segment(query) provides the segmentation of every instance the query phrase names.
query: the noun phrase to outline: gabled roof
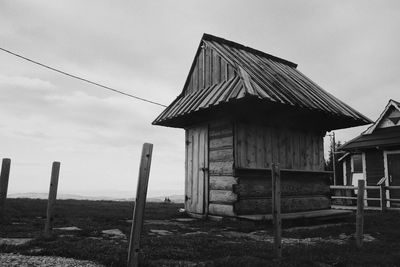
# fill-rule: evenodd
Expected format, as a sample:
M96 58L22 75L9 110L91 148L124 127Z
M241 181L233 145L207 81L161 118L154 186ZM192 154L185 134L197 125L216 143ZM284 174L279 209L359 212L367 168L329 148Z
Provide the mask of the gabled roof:
M396 101L391 99L388 103L383 111L377 120L365 131L362 134L347 142L343 145L338 148L338 150L343 150L348 151L362 149L378 147L391 147L400 146L400 125L396 126L380 128L379 126L386 117L387 119L392 109L398 110L400 113L400 103Z
M370 134L374 132L378 126L387 115L391 108L396 109L400 112L400 103L392 99L390 99L384 110L376 121L362 134Z
M230 65L234 67L235 76L228 80L201 90L188 93L184 91L189 84L190 76L195 64L193 63L188 77L182 92L156 119L153 124L169 126L177 126L171 122L177 118L190 115L219 105L249 98L256 98L267 103L275 103L327 114L339 118L343 118L347 120L343 127L357 126L372 123L369 119L324 90L296 69L297 65L291 62L242 45L237 43L204 33L194 60L204 47L209 47Z

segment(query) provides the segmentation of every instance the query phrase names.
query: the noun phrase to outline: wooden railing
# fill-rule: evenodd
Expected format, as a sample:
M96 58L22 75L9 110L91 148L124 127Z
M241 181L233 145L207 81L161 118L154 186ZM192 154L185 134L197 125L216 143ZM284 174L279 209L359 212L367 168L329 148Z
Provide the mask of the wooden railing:
M389 189L391 191L396 190L400 190L400 186L389 186L382 185L378 186L365 186L365 190L364 194L366 197L364 197L365 207L366 210L379 210L383 211L388 210L400 210L400 199L391 198L387 198L387 193ZM343 186L330 186L331 192L331 199L333 203L331 208L336 209L348 209L353 210L357 209L357 195L356 190L358 190L358 186ZM379 197L368 197L369 196L368 192L374 191L379 190ZM368 201L376 201L381 204L378 206L372 206L368 205ZM393 203L399 203L399 207L394 207Z

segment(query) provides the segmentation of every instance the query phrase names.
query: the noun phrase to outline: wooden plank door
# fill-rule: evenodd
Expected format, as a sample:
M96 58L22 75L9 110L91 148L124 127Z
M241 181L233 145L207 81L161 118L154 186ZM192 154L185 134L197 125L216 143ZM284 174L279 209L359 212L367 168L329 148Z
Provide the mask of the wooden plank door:
M387 154L388 169L389 183L390 186L400 186L400 153L398 154ZM390 190L390 198L396 199L400 199L400 190ZM391 202L391 206L394 207L400 207L400 203L398 202Z
M206 210L206 205L208 205L208 191L205 190L208 188L208 126L202 126L186 130L186 172L185 195L185 208L188 212L200 214L205 214Z

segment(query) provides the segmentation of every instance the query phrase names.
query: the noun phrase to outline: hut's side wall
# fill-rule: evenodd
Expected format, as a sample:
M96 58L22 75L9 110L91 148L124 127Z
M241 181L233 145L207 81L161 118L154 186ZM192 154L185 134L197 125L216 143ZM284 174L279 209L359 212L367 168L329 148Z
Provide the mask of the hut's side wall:
M212 85L217 84L230 79L235 75L235 71L233 66L228 63L214 51L210 47L206 47L201 50L199 54L195 60L195 65L192 72L191 72L187 86L185 89L185 94L189 94L196 91L204 89Z
M260 169L271 168L271 162L279 163L281 169L288 169L314 171L324 171L324 165L323 134L316 132L311 132L281 128L277 128L269 126L260 126L249 124L237 123L236 128L236 156L235 167L240 168Z
M270 170L272 162L279 163L281 170L281 187L282 197L281 208L284 213L325 209L330 208L329 185L329 179L330 173L324 172L323 137L320 133L289 130L282 128L274 128L270 126L261 126L238 123L235 128L235 174L239 184L234 185L234 192L238 197L238 201L234 205L234 210L237 215L271 213L271 174Z
M233 185L237 183L237 179L233 175L234 154L233 151L233 124L229 122L214 122L209 125L209 213L213 215L226 216L234 216L233 203L237 201L237 195L233 191Z

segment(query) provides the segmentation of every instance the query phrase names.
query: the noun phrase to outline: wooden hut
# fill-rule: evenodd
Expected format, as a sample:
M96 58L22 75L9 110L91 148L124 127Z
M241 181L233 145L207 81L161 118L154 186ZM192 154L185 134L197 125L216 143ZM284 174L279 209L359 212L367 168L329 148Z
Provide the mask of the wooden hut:
M212 35L204 34L199 45L181 94L156 118L152 124L173 127L184 128L186 133L186 158L185 207L188 212L194 215L241 216L268 214L271 210L271 163L279 163L282 171L282 212L293 212L317 210L330 208L328 173L324 171L324 159L323 138L326 132L330 130L367 124L370 120L344 103L325 91L299 71L296 64L251 48Z
M339 147L339 149L348 152L340 159L343 169L343 185L356 185L358 180L362 179L366 180L366 185L371 186L376 186L383 176L388 178L385 182L387 186L400 186L400 103L391 99L377 120L364 132L352 140ZM400 190L388 190L386 199L400 199ZM377 190L368 190L365 198L379 198L381 193ZM370 200L365 203L370 206L380 206L379 201ZM400 207L400 203L392 202L388 202L388 206Z

